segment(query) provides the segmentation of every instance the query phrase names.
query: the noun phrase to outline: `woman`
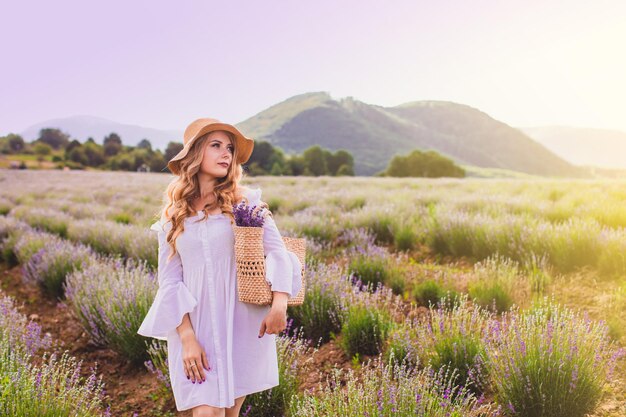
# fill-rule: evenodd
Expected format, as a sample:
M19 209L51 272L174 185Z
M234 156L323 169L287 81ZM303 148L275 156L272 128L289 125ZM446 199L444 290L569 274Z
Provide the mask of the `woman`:
M153 224L150 229L157 231L159 244L158 273L159 288L153 303L138 331L142 335L167 341L169 373L177 410L193 409L193 417L208 416L234 417L238 415L246 395L274 387L279 384L275 335L286 328L287 300L300 290L302 265L294 252L288 251L272 217L266 215L263 227L263 243L266 259L266 278L271 284L274 299L270 307L239 302L237 295L237 280L234 245L232 206L246 197L250 205L261 205L261 189L244 189L239 184L242 177L242 166L252 154L253 140L242 135L234 126L204 117L190 124L184 132L184 148L167 164L170 171L177 176L168 187L160 221Z

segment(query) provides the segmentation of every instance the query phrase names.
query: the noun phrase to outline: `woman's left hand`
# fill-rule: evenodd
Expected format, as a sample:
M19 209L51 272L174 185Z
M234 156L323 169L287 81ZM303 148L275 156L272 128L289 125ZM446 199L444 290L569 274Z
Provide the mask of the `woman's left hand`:
M287 307L287 293L282 293L274 292L274 301L268 314L262 321L258 338L262 337L265 333L270 334L278 334L286 328L287 318L286 319ZM280 296L284 294L284 297Z

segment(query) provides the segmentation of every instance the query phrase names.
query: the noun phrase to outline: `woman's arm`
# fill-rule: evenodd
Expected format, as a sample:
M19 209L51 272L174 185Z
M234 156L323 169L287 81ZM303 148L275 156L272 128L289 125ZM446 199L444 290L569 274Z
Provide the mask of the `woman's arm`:
M286 310L289 294L285 292L274 291L273 294L272 307L273 309L282 310Z
M278 334L286 328L286 315L288 304L288 298L289 294L285 292L274 291L272 304L270 311L261 324L260 332L258 338L262 337L265 333L270 334Z
M195 338L195 333L193 329L189 315L189 313L185 313L183 317L182 322L176 329L178 334L180 338L183 343L190 338Z
M210 369L206 352L197 339L190 320L189 313L186 313L183 317L182 322L176 329L181 340L183 353L182 354L183 366L186 376L194 383L196 382L201 383L206 380L205 371ZM196 366L189 366L195 362Z
M182 261L178 252L169 260L170 248L166 240L166 232L157 221L150 229L158 231L158 266L157 270L158 288L153 303L140 327L137 332L144 336L158 338L166 341L168 336L182 324L183 318L196 309L197 301L184 283Z

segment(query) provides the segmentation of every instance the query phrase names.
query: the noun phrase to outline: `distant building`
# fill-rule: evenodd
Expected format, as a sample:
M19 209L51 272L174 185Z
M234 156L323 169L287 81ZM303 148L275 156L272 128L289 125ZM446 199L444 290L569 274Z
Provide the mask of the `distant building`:
M143 163L137 168L137 172L150 172L150 168L147 164Z

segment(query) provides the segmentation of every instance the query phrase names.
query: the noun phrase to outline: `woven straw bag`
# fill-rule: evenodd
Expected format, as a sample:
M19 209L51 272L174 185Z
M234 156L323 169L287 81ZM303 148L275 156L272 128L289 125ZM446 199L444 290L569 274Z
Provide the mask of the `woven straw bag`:
M263 227L239 226L232 224L235 240L235 253L237 273L238 301L260 305L271 305L273 297L270 284L266 281L265 260L263 241ZM296 254L302 265L302 285L297 295L288 299L288 306L297 306L303 304L305 292L305 281L304 277L306 248L306 239L302 238L282 237L287 249ZM253 210L254 214L262 208L267 208L267 203L262 203ZM267 209L264 218L272 213Z

